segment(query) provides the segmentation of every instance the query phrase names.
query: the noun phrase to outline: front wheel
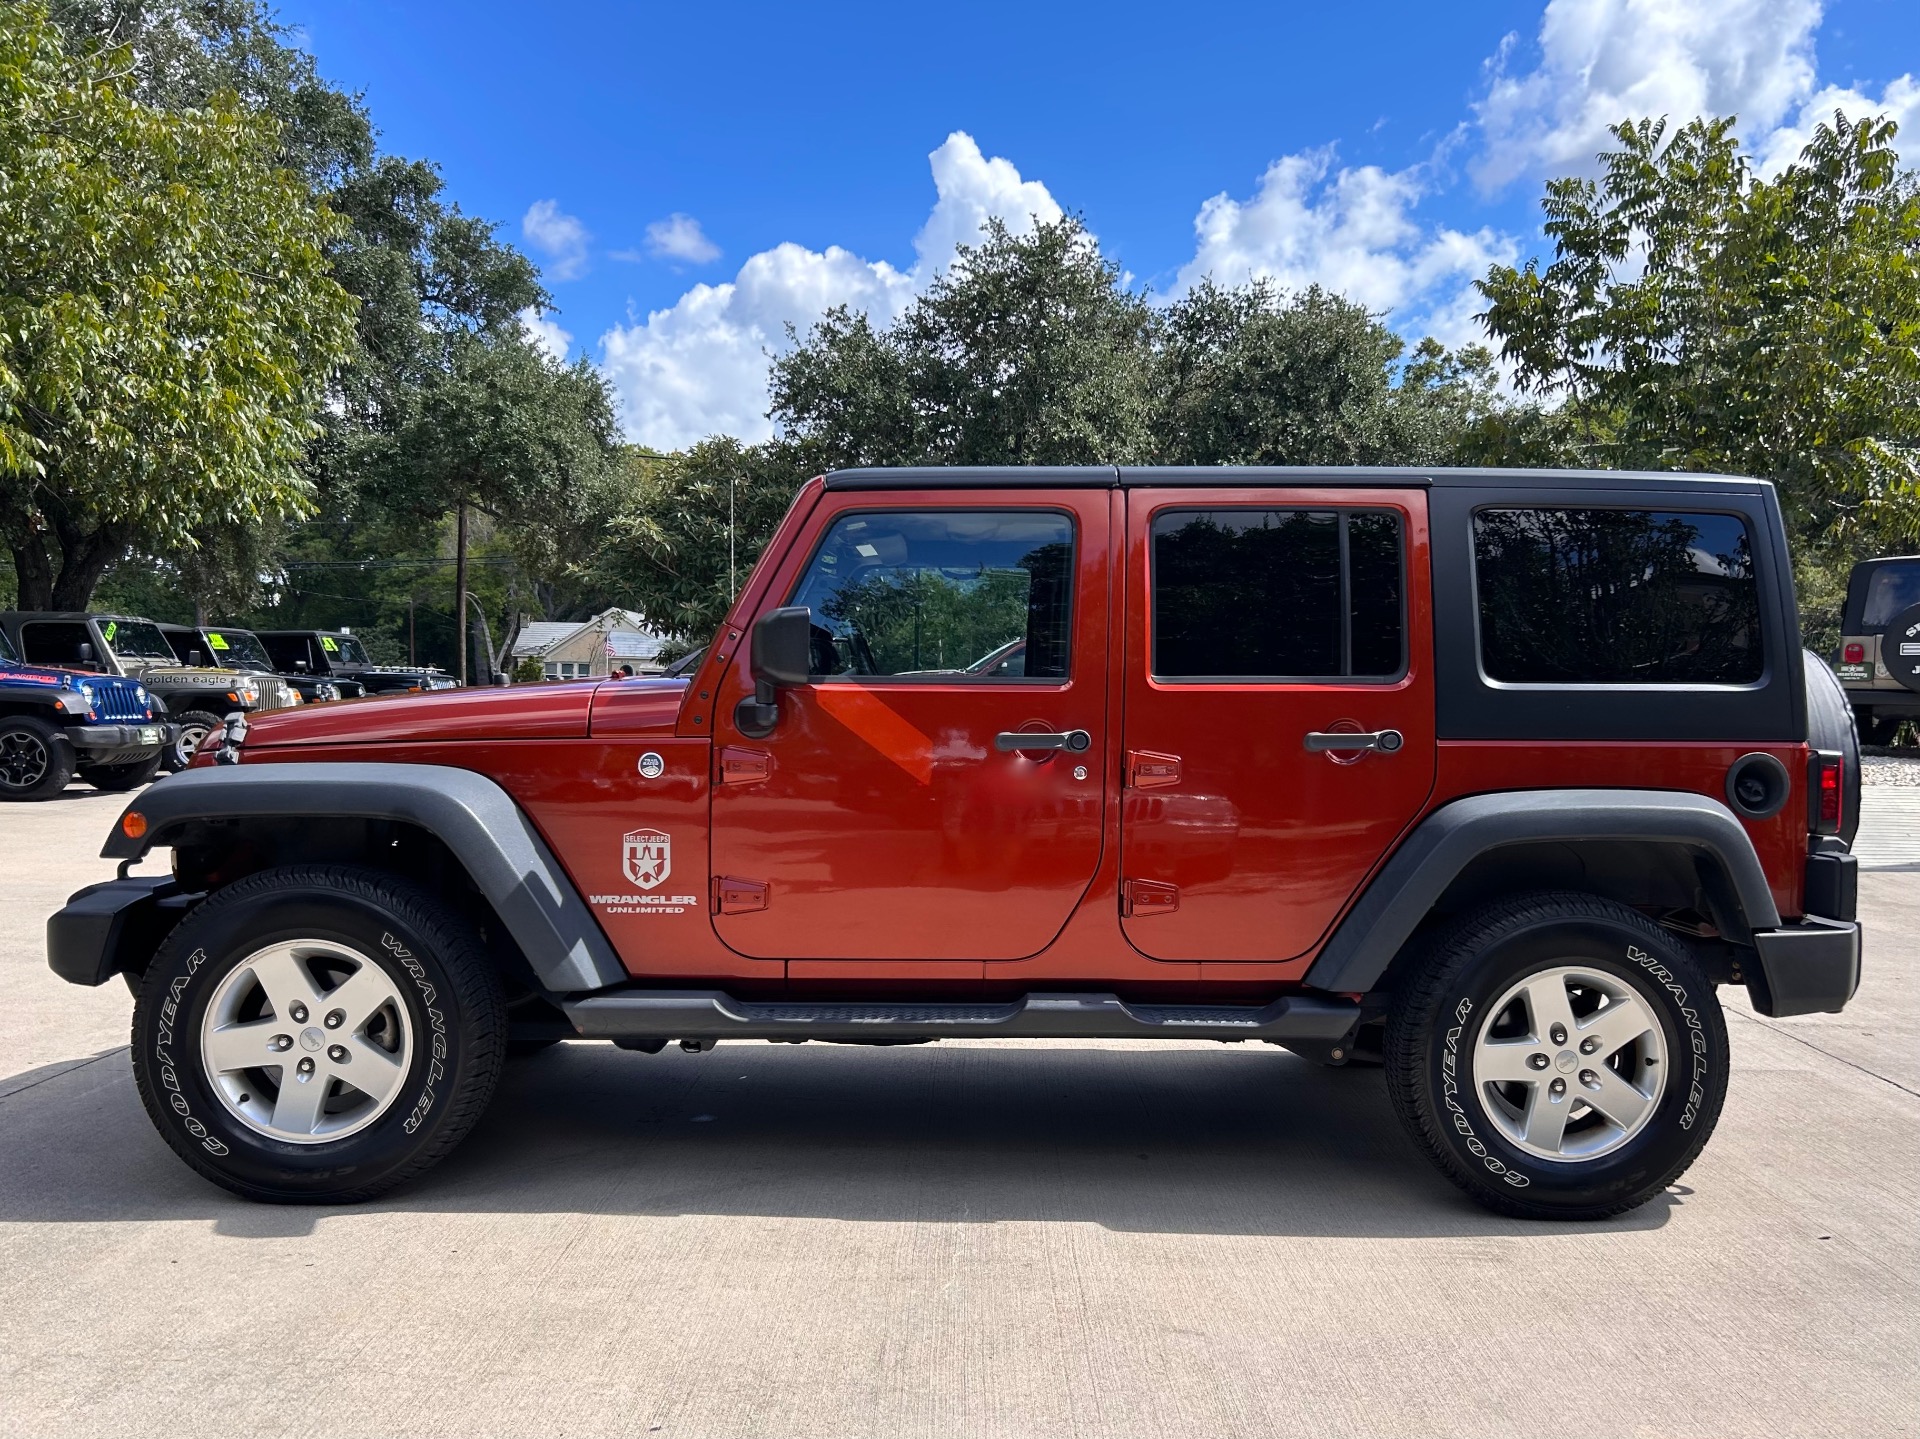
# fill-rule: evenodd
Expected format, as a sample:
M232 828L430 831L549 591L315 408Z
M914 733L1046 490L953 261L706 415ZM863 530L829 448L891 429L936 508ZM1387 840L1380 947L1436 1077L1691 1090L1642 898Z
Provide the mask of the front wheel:
M63 791L73 775L75 761L71 745L56 727L28 715L0 719L0 799L34 801L47 799Z
M451 1150L479 1118L497 1083L504 1057L506 1023L499 979L471 928L422 890L377 871L303 865L264 871L238 881L195 908L170 935L144 976L135 1010L131 1046L137 1087L152 1121L175 1152L203 1176L245 1197L262 1201L335 1203L365 1200L421 1173Z
M197 750L208 734L221 727L221 720L210 712L190 710L168 716L177 722L180 731L173 744L163 754L164 767L171 772L178 772L187 768Z
M1450 1179L1487 1207L1519 1217L1582 1220L1610 1217L1642 1204L1673 1182L1696 1159L1719 1117L1727 1083L1728 1043L1718 998L1686 943L1626 906L1585 893L1544 893L1494 904L1468 919L1439 941L1425 966L1403 987L1387 1030L1386 1063L1390 1096L1409 1133Z

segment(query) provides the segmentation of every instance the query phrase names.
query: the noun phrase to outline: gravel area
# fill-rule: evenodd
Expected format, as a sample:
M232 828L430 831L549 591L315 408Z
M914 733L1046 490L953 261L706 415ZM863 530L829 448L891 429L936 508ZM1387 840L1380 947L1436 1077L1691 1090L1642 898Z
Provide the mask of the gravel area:
M1920 752L1910 751L1892 752L1884 751L1864 751L1862 759L1862 783L1867 786L1889 786L1920 787Z

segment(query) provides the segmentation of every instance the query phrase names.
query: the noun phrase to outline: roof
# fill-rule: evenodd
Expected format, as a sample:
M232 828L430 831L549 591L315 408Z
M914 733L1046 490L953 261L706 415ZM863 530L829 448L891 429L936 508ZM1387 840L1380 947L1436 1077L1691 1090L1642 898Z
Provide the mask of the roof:
M1000 488L1080 488L1298 486L1333 487L1345 486L1502 487L1589 489L1598 488L1736 486L1750 490L1770 483L1750 478L1679 471L1650 472L1638 471L1417 467L1199 466L1131 467L1123 466L985 467L860 467L830 472L823 481L828 490Z
M644 661L656 658L666 643L665 638L646 629L643 616L615 606L585 621L543 622L525 623L516 637L511 652L514 658L540 658L582 635L597 633L604 636L609 657Z

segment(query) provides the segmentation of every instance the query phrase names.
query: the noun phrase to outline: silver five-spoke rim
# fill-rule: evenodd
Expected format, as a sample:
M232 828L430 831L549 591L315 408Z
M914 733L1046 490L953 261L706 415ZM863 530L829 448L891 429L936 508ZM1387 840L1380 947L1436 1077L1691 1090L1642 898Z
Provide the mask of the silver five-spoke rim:
M1618 977L1576 965L1538 971L1510 987L1484 1014L1472 1049L1472 1080L1488 1116L1510 1142L1531 1155L1553 1161L1585 1161L1607 1154L1631 1140L1653 1116L1669 1079L1664 1029L1651 1005L1636 989Z
M400 987L382 967L360 951L332 940L300 939L271 945L249 956L223 978L211 998L201 1028L201 1058L207 1078L229 1112L250 1129L276 1140L307 1145L343 1139L373 1124L397 1099L414 1054L412 1026Z

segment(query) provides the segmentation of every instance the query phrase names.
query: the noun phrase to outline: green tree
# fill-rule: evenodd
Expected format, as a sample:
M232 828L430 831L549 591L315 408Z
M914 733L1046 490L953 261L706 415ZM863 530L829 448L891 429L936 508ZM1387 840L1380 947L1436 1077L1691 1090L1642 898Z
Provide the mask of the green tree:
M1746 473L1776 481L1792 528L1811 561L1866 542L1920 538L1920 200L1911 177L1900 174L1890 121L1837 119L1817 129L1798 161L1774 178L1756 177L1728 119L1695 120L1669 133L1664 120L1620 124L1598 180L1553 180L1543 202L1554 258L1545 266L1495 267L1479 286L1490 305L1484 321L1522 389L1563 404L1574 447L1590 464Z
M306 511L312 491L300 469L330 375L349 353L353 301L330 276L325 248L342 226L299 176L281 167L276 123L220 93L205 108L163 113L126 97L121 51L71 52L39 6L0 10L0 525L13 556L21 605L84 608L106 568L131 548L188 544L197 527L254 523Z

